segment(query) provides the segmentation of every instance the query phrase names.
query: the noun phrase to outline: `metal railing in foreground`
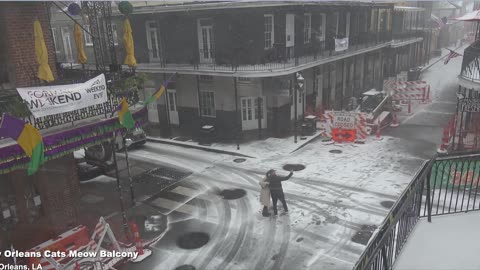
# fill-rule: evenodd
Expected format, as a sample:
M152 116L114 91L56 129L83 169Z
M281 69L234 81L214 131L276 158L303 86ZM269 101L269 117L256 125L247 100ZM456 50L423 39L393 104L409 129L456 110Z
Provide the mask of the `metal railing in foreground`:
M376 235L371 239L354 268L356 270L370 269L371 270L390 269L398 256L410 233L413 229L420 216L423 190L425 181L428 177L429 173L434 161L433 160L423 163L421 168L407 188L401 195L399 199L394 205L382 224L380 226Z
M478 187L480 180L480 154L447 155L433 158L425 162L393 207L379 228L377 234L373 236L353 269L358 270L383 270L392 269L394 264L414 227L420 218L427 218L430 223L433 216L480 210L480 200L478 192Z

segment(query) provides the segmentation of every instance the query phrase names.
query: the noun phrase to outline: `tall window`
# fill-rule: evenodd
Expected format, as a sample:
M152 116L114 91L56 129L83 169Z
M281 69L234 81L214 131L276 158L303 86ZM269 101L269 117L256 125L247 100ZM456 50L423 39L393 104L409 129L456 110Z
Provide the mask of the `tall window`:
M318 36L320 41L324 41L325 40L326 26L326 15L322 13L321 15L320 13L320 20L319 31Z
M310 43L311 37L311 14L309 13L305 13L304 16L304 42L305 44Z
M84 31L84 33L85 45L90 46L94 45L93 44L92 36L88 33ZM91 34L91 30L89 25L84 25L84 28L88 30Z
M200 105L200 110L201 116L215 117L216 116L215 107L214 96L214 92L212 91L200 91L200 97L199 95Z
M117 26L116 24L111 24L112 29L112 33L114 44L114 45L118 45L118 41Z
M273 47L274 39L274 19L273 15L269 14L270 15L264 15L264 47L265 49L269 49Z
M345 35L347 37L349 37L350 32L351 16L350 12L347 12L346 17Z
M60 51L57 38L58 38L58 35L57 28L52 28L52 34L54 45L55 51L56 53L60 53Z

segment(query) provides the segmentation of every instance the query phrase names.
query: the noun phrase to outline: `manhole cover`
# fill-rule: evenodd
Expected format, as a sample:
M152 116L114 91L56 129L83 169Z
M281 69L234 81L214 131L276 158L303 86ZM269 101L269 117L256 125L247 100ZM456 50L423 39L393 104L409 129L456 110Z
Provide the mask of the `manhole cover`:
M242 163L246 161L246 159L244 158L237 158L233 160L235 163Z
M300 171L305 169L305 166L301 164L287 164L283 166L283 169L287 171Z
M238 199L246 195L246 191L242 189L224 189L226 190L222 190L219 194L221 196L225 199L228 200L233 200Z
M331 153L338 154L342 153L342 151L337 149L334 149L329 151Z
M196 268L194 266L190 265L182 265L177 267L173 270L195 270Z
M380 204L385 208L389 209L393 206L395 202L393 201L382 201Z
M208 243L210 239L209 235L207 233L201 232L191 232L182 235L178 238L176 243L178 247L182 248L183 249L196 249L201 247Z
M360 229L351 239L351 241L364 245L367 245L369 240L371 237L374 231L376 230L377 226L373 225L362 225Z

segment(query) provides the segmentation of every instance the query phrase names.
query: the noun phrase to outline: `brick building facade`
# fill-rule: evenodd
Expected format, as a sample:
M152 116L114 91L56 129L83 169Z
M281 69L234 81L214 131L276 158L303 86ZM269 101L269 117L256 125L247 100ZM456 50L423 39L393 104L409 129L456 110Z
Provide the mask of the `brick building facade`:
M28 177L25 170L17 170L0 176L0 250L5 250L12 244L17 249L22 250L30 248L55 236L77 223L76 201L79 193L79 185L75 161L72 153L60 158L46 162L35 175ZM34 22L37 18L41 24L48 53L50 66L54 76L57 80L56 58L49 17L47 2L0 2L0 86L1 96L0 101L7 102L4 96L15 95L15 87L25 87L43 84L36 78L37 66L35 53L34 30ZM2 140L2 146L10 143Z

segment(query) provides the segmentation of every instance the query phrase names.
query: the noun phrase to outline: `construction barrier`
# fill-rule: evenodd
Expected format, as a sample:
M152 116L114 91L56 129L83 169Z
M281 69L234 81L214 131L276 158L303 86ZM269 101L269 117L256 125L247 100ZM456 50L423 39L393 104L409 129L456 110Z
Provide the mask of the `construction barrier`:
M325 127L324 136L330 137L336 141L340 142L353 141L360 142L364 142L368 136L369 132L367 124L367 113L359 112L349 112L354 115L355 121L354 127L348 129L346 128L334 128L335 115L336 111L327 111L319 118L325 123ZM347 113L345 112L339 112L342 113Z
M75 270L79 269L79 264L86 263L91 263L97 265L94 269L102 269L106 270L111 269L117 264L122 261L128 260L133 261L139 261L150 255L151 251L146 255L144 251L136 258L114 256L102 257L100 251L116 251L120 253L131 254L136 251L144 250L144 246L141 242L137 233L137 238L136 245L127 246L124 244L121 246L115 237L108 223L101 217L98 222L91 237L89 238L85 226L80 226L69 231L30 250L31 251L41 252L42 258L31 258L30 265L41 265L43 269L67 270L68 269ZM56 258L44 255L46 250L55 251L59 251L68 253L69 251L86 252L95 256L84 257L80 256L79 258L75 257L64 256L60 258ZM104 242L106 236L113 247L107 249L101 248Z
M27 251L30 252L39 252L43 254L45 251L58 252L56 251L64 252L68 252L71 250L76 250L88 244L89 240L88 232L86 226L81 225L64 233L53 239L47 241ZM43 269L55 269L46 259L30 257L29 260L29 265L36 265L41 264Z

